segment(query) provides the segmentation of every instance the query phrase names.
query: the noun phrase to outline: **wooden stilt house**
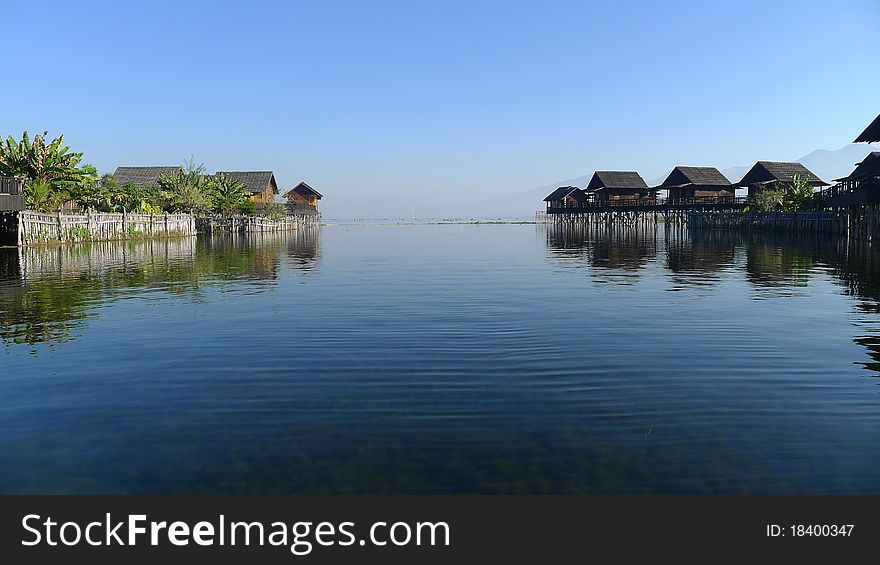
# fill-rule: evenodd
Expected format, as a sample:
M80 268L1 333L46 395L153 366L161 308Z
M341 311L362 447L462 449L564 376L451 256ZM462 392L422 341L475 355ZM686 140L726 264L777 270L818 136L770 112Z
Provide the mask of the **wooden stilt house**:
M23 188L23 183L22 179L11 177L6 177L0 176L0 212L7 211L17 211L24 210L25 206L25 200Z
M284 198L287 200L289 205L294 206L306 206L317 210L318 202L323 196L304 181L298 184L293 188L284 194Z
M547 203L547 209L578 207L587 201L587 194L582 190L577 187L571 186L564 186L556 189L543 200Z
M255 205L257 209L262 208L266 203L274 201L279 192L277 183L275 179L273 171L218 171L217 174L223 174L232 179L237 180L244 184L247 190L250 194L249 198Z
M753 197L762 190L789 187L793 184L796 178L800 178L815 188L827 186L825 182L800 163L796 162L782 162L758 161L746 174L736 186L743 188L748 188L748 196Z
M618 201L634 201L655 195L653 191L648 186L642 177L637 172L625 171L595 171L585 191L592 194L594 199L601 202Z
M880 151L875 151L870 153L862 162L858 163L852 173L846 177L835 180L838 184L834 187L839 192L847 192L870 188L880 188Z
M709 167L676 166L660 186L654 188L658 190L668 190L668 198L673 199L714 199L734 197L735 193L735 188L731 183L717 168Z

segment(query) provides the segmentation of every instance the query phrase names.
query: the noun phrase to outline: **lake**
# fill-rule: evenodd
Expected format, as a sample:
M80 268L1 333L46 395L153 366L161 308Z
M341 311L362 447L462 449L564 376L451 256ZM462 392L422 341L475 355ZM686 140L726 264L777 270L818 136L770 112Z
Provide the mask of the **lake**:
M815 237L655 228L588 231L531 225L333 225L302 233L215 237L0 250L0 493L598 493L880 493L880 256L840 241Z

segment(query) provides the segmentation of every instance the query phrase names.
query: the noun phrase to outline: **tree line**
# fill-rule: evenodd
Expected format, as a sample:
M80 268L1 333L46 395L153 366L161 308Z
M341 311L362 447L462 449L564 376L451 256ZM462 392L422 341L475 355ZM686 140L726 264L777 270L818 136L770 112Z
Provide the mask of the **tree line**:
M71 204L84 211L109 212L152 213L233 214L254 215L256 209L244 184L223 174L208 175L203 164L196 165L192 159L177 172L161 175L156 185L142 188L129 183L120 186L112 174L99 175L94 165L82 164L83 153L72 152L64 143L64 135L48 140L48 131L30 137L26 130L19 141L10 136L0 142L0 176L24 178L24 192L28 209L46 212L53 212ZM271 202L264 206L262 213L271 216L284 215L284 204Z

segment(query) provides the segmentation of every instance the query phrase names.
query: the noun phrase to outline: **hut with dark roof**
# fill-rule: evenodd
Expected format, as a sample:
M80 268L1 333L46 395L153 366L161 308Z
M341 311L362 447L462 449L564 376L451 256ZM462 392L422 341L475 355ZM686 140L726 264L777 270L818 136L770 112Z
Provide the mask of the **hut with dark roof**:
M739 187L748 188L748 196L752 197L762 190L775 188L790 187L797 177L807 182L810 186L815 187L828 186L825 182L800 163L796 162L782 162L758 161L745 175L741 181L735 186Z
M837 184L834 188L835 192L840 192L851 191L866 188L880 188L880 151L873 151L864 160L858 163L852 173L846 177L836 179Z
M709 167L676 166L664 181L655 189L662 190L668 190L668 198L673 199L681 199L733 197L735 193L735 188L730 182L717 168Z
M588 194L592 194L595 201L631 201L640 199L654 194L639 173L628 171L596 171L585 189Z
M298 184L293 188L285 193L284 197L291 206L308 206L317 209L318 202L323 196L304 181Z
M224 174L227 178L239 181L245 185L246 189L250 194L250 200L255 203L257 208L262 208L266 203L275 201L275 196L279 194L278 186L272 171L219 171L215 174Z
M587 194L582 190L577 187L571 186L563 186L556 189L543 199L547 204L548 209L576 207L581 205L587 201Z
M865 142L870 143L880 141L880 116L879 114L870 125L855 139L855 143Z
M181 166L121 166L116 168L113 174L114 179L117 185L121 187L126 186L130 184L141 189L158 186L158 180L161 175L168 174L175 174L183 170Z

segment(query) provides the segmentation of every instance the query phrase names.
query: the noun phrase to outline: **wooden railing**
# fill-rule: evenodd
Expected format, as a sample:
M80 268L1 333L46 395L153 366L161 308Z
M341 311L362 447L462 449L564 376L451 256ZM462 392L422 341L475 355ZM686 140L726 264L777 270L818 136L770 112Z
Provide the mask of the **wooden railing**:
M580 203L565 203L561 206L552 202L547 211L566 210L572 211L579 210L587 210L614 207L648 208L655 207L663 207L712 206L734 205L739 206L748 204L749 197L722 196L717 197L671 198L649 198L589 201Z
M316 215L317 215L317 208L318 207L306 204L285 203L289 214Z

